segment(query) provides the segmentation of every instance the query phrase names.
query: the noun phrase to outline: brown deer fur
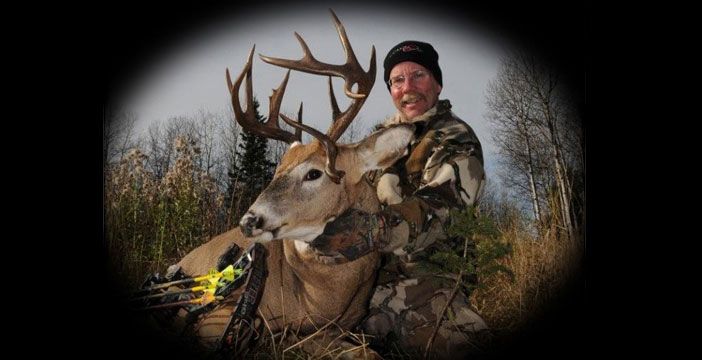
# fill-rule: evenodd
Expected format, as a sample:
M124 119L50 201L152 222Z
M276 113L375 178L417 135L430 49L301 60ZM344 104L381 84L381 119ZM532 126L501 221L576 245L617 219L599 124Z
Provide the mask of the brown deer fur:
M272 227L286 224L280 231L281 237L287 234L302 234L296 239L269 239L261 235L255 238L246 238L238 227L217 236L185 256L179 264L188 275L204 274L217 264L218 257L234 242L245 250L255 241L262 241L266 250L266 263L268 274L260 303L258 308L273 332L289 326L303 334L312 332L329 321L338 317L337 324L348 330L358 323L365 314L379 262L379 253L372 253L355 261L339 264L329 264L316 256L306 245L322 231L324 225L350 207L372 212L379 211L379 203L375 190L362 176L367 171L388 166L403 155L414 131L411 125L401 125L374 134L356 144L339 146L338 168L346 172L340 184L334 184L325 174L316 180L318 184L300 180L309 169L324 169L326 158L324 148L316 140L309 144L293 146L284 156L271 183L252 206L262 216L271 215L263 221ZM233 309L233 303L228 302L202 317L196 325L196 334L205 346L214 346L224 330ZM312 187L314 196L307 198L305 187ZM304 234L299 233L298 228L305 228Z

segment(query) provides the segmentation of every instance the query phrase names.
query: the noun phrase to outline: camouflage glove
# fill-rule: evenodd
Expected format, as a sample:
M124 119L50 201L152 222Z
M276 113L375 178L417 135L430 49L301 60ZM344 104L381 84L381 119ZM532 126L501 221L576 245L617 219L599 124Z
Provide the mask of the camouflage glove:
M332 222L327 223L322 234L313 240L310 244L319 254L326 256L335 256L339 254L343 255L347 260L355 260L369 253L374 250L384 247L389 242L388 238L388 226L392 222L385 216L388 214L373 214L360 210L351 208L346 211Z

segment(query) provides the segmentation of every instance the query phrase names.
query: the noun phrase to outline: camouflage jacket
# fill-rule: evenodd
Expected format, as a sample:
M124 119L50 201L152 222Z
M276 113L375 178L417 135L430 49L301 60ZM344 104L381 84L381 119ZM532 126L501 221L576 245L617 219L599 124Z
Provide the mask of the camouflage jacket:
M368 173L367 178L377 189L378 196L384 208L398 214L402 220L392 224L386 242L381 245L380 251L397 255L402 262L412 262L421 258L425 250L437 242L447 238L446 232L449 220L450 209L460 209L476 203L482 193L485 182L481 144L472 128L454 114L449 100L440 100L436 106L423 115L414 119L412 123L416 126L415 138L410 145L408 154L387 169ZM380 129L399 123L399 113L376 127Z

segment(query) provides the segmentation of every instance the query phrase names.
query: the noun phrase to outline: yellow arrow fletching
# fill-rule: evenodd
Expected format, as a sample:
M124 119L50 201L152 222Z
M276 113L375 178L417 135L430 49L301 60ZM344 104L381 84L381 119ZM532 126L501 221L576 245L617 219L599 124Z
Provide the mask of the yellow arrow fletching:
M234 279L234 275L235 271L233 265L229 265L221 273L223 278L229 281L233 281Z
M194 282L203 282L207 281L211 283L217 284L220 278L223 278L229 281L234 281L235 276L240 275L243 271L243 269L234 268L233 265L229 265L221 272L217 272L216 268L212 268L207 272L209 274L198 277L193 278ZM205 283L201 285L206 285Z

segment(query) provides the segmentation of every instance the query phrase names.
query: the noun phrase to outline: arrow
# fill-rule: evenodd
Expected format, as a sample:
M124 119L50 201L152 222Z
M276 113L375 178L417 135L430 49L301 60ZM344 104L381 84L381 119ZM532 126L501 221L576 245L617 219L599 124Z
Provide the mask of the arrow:
M138 290L133 294L136 294L158 290L178 285L184 285L206 281L210 281L214 279L224 278L229 281L234 281L234 275L238 275L242 273L243 269L235 269L233 265L230 265L220 272L212 271L212 269L208 275L206 275L190 278L183 279L155 285Z
M178 290L165 292L132 298L128 301L136 301L153 299L171 295L176 295L190 293L204 292L201 297L194 299L150 306L138 309L139 310L149 310L177 306L197 304L206 305L214 301L221 300L225 297L219 296L214 296L217 289L223 287L241 277L245 273L243 269L234 268L234 265L230 265L218 273L213 267L208 275L174 281L166 283L160 284L137 291L136 293L141 293L148 291L158 290L172 286L200 282L200 286Z
M145 300L158 298L170 295L175 295L187 293L193 293L202 291L214 293L217 287L217 283L210 283L203 286L198 286L190 288L179 290L160 293L150 295L131 299L129 300L132 301Z
M190 284L199 282L200 286L179 290L143 296L131 299L128 301L145 300L167 296L188 293L204 292L201 297L194 299L150 306L138 309L136 310L147 310L186 305L199 304L206 305L214 301L224 300L224 296L218 295L214 295L219 291L226 294L228 289L248 271L252 260L252 252L256 246L261 244L253 243L234 264L228 266L220 272L213 268L206 275L184 279L158 284L138 290L132 293L132 296L166 288L173 286Z
M194 299L183 301L163 304L155 305L138 309L136 310L143 310L141 311L159 309L171 307L189 305L195 305L200 304L204 306L214 301L221 300L225 298L221 296L215 296L209 292L205 292L202 297Z

